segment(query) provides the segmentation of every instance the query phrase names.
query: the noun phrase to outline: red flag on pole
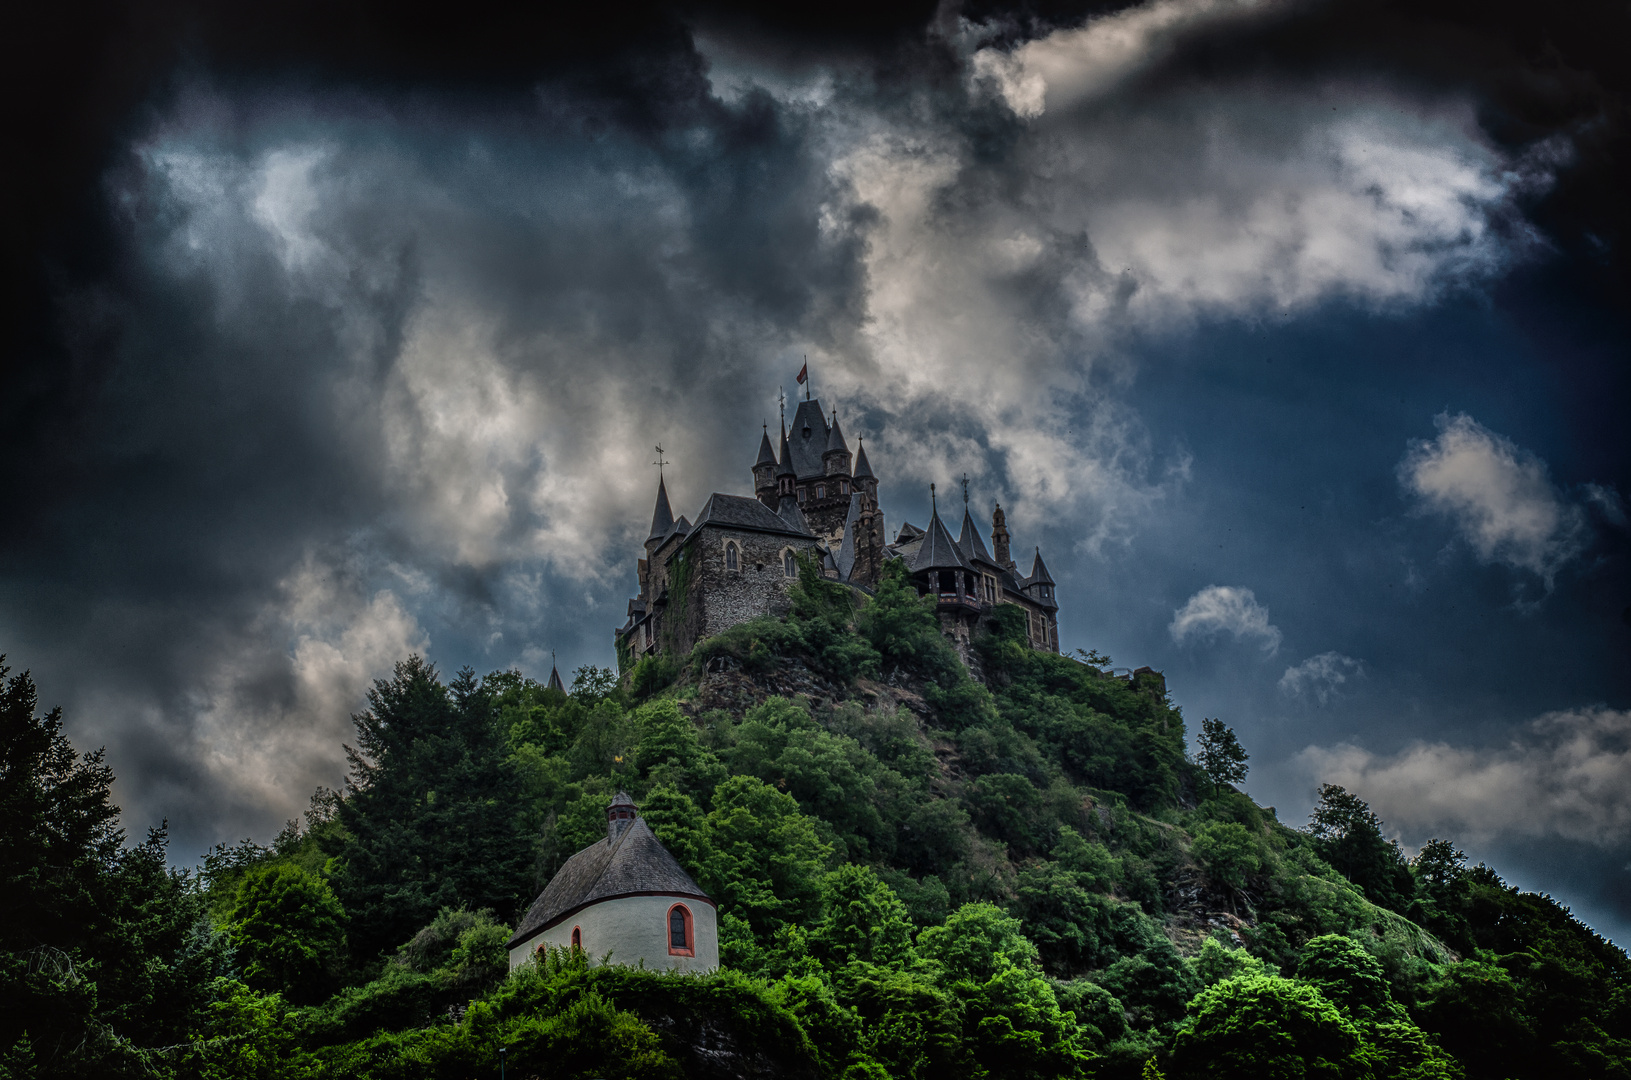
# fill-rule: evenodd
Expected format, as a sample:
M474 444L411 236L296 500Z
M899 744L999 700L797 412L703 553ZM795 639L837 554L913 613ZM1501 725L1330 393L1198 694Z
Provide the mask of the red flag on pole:
M808 367L807 362L800 370L796 378L797 383L801 385L807 381L808 373Z

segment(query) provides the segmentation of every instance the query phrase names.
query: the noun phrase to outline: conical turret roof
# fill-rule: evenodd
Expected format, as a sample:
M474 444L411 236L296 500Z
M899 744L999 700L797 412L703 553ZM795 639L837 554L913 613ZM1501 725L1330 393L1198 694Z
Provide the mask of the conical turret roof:
M853 476L857 479L875 477L870 467L864 447L864 442L858 442L858 452L854 467Z
M777 461L774 450L768 436L767 426L763 433L757 459L755 463L755 467L767 464L775 465Z
M548 682L548 689L561 691L562 693L566 692L563 682L559 674L558 669L552 661L552 668Z
M792 456L788 438L784 432L781 440L780 457L780 462L775 474L777 477L798 475L792 461Z
M1031 573L1028 580L1028 584L1055 584L1044 563L1038 546L1035 556Z
M932 514L927 530L910 566L913 572L935 569L972 569L936 512Z
M648 539L656 539L666 536L672 529L674 525L674 520L664 480L660 477L659 487L651 532Z
M834 411L826 448L826 452L840 451L848 453L847 444L842 433Z
M967 506L965 504L965 512L957 545L965 557L970 560L977 558L996 565L978 532Z

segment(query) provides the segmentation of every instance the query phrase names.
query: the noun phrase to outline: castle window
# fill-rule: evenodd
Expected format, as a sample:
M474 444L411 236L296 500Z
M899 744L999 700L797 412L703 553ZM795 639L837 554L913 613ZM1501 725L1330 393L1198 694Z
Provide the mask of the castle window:
M818 485L816 488L816 499L820 500L826 498L826 490L825 485Z
M806 502L808 490L806 487L800 487L798 490L798 501L801 503Z
M739 569L739 560L738 547L733 541L732 543L727 543L725 551L725 565L727 570L731 571L735 571Z
M789 549L784 552L784 575L790 578L797 576L797 563L793 550Z
M675 904L668 911L668 951L670 955L695 956L694 927L691 911L685 904Z
M582 949L582 941L581 928L575 926L572 931L571 938L571 947L574 949Z

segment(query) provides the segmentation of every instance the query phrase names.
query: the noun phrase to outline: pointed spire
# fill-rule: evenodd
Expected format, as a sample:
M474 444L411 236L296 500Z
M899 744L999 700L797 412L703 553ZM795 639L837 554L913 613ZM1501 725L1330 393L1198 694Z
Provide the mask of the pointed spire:
M765 423L757 459L754 467L767 464L776 465L776 459L773 447L768 437L768 427Z
M1028 584L1046 584L1051 585L1055 584L1048 571L1043 561L1038 546Z
M826 451L839 451L848 452L848 448L836 417L836 409L833 410Z
M776 477L787 476L797 476L796 471L791 461L792 453L785 430L782 435L780 451L780 459L779 466L776 472Z
M853 474L856 479L869 478L874 478L864 448L864 441L858 441L859 447Z
M566 691L555 662L554 654L552 651L552 668L547 685L548 689L560 691L564 694Z
M989 562L993 561L976 527L966 503L960 534L957 541L958 547L965 557L972 560L977 557Z
M660 477L659 486L651 533L648 539L657 539L665 536L673 529L674 521L664 479Z

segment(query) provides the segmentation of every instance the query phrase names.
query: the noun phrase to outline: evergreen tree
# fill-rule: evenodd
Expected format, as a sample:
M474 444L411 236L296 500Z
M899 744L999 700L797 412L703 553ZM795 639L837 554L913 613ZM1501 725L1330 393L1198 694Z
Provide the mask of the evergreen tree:
M465 668L449 687L442 685L433 666L415 655L397 665L391 680L378 680L368 695L368 709L354 717L359 746L346 749L351 769L339 815L345 832L337 844L340 863L335 889L352 920L351 941L360 962L400 944L444 907L492 908L501 913L513 912L528 898L530 845L517 826L521 791L491 693Z

